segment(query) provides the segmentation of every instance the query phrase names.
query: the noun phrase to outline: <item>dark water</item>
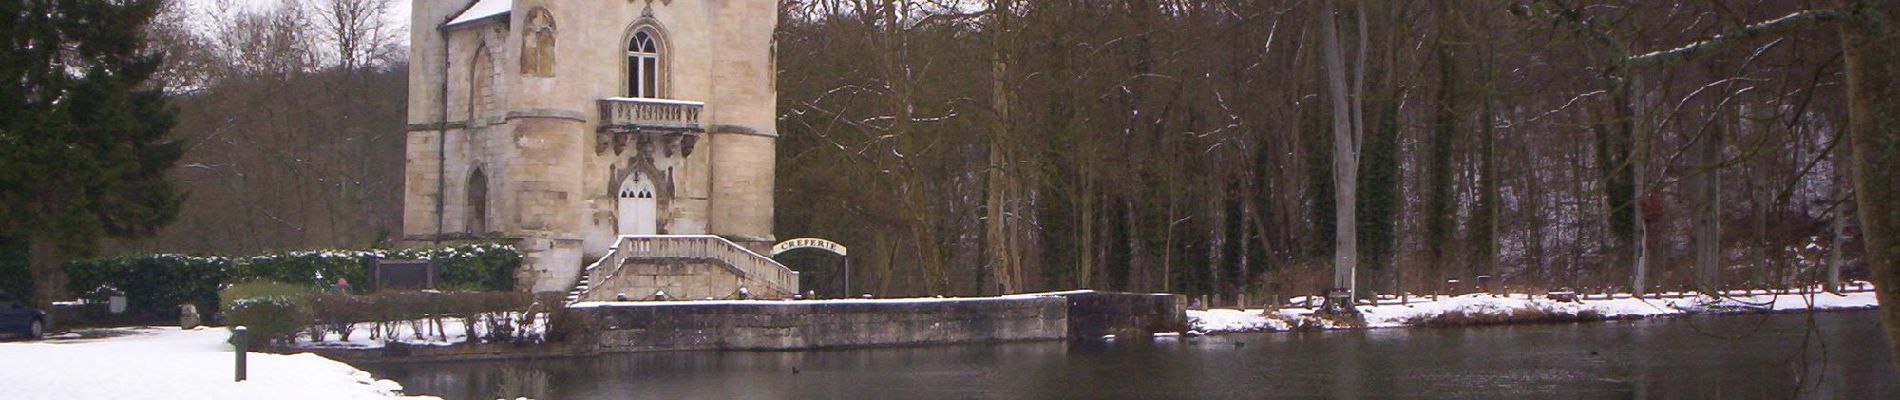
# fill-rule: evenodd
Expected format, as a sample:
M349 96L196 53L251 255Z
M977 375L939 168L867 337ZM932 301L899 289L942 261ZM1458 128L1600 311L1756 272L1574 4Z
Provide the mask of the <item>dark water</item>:
M1230 335L1177 340L1082 344L1055 342L781 353L705 352L615 355L561 360L387 365L367 366L374 374L401 382L409 391L455 399L526 395L542 399L778 399L986 399L1347 398L1786 399L1900 399L1900 386L1874 311L1829 313L1700 317L1580 324Z

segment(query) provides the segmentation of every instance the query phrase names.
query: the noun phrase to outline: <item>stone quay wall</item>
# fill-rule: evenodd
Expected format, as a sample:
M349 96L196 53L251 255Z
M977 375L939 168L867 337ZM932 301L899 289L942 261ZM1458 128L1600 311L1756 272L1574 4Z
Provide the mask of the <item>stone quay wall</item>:
M1176 294L1116 293L1081 291L1055 294L1068 300L1068 323L1070 336L1079 339L1095 338L1111 334L1119 337L1134 336L1144 336L1166 332L1184 332L1190 328L1186 316L1186 296Z
M779 301L590 302L568 308L569 342L579 351L603 353L698 350L757 350L774 351L939 344L1098 338L1105 333L1122 335L1185 331L1186 325L1184 296L1082 291L983 298Z

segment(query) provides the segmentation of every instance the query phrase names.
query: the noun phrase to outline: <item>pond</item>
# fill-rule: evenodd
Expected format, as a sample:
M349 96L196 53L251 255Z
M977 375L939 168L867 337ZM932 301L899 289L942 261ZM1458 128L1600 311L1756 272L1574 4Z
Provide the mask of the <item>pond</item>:
M1664 398L1769 398L1900 399L1900 387L1875 311L1714 316L1572 324L1225 335L1195 338L1083 343L1047 342L801 352L695 352L624 354L553 360L364 365L378 376L401 381L409 393L468 399L526 396L542 399L715 398L730 399L837 398L976 399L1106 398L1498 398L1559 397L1585 399Z

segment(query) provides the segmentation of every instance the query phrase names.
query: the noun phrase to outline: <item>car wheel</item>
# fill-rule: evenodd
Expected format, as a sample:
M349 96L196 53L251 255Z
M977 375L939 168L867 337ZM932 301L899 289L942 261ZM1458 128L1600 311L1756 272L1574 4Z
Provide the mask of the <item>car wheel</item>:
M44 322L41 320L35 320L30 323L27 334L29 338L35 339L44 338Z

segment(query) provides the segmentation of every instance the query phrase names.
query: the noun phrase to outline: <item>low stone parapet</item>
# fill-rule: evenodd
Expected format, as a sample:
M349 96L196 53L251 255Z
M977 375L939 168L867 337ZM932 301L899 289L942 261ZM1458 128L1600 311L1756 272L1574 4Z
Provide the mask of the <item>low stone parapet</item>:
M763 301L596 302L578 304L570 309L583 337L575 339L590 341L599 352L673 351L678 350L792 350L903 345L1059 339L1067 336L1067 301L1058 297L1031 298Z
M1099 338L1103 334L1132 335L1185 331L1187 325L1184 296L1080 291L982 298L755 301L583 302L570 307L571 345L603 353L624 352L702 350L799 350L836 348Z

